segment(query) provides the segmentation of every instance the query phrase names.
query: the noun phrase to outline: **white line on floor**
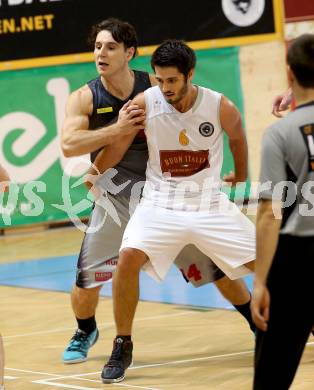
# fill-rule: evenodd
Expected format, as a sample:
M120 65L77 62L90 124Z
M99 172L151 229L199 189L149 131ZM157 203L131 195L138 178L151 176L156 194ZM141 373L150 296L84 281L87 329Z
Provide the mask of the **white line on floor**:
M8 370L27 373L36 374L53 377L54 378L50 378L41 380L33 381L33 383L49 385L49 386L66 388L80 390L89 390L94 388L76 386L74 385L68 385L60 383L55 383L54 381L65 379L76 379L84 381L88 381L92 382L101 383L101 382L97 380L87 379L82 376L96 375L100 375L100 371L80 374L68 375L53 374L44 372L40 372L28 370L18 369L6 367L5 370ZM252 354L255 350L249 350L245 351L231 353L216 355L207 356L198 358L179 360L171 361L160 363L150 364L138 366L133 366L128 369L133 370L145 368L150 368L171 365L175 365L188 363L197 361L201 361L213 359L218 359L231 357L244 355L248 354ZM155 388L138 386L134 385L129 385L125 383L114 383L115 386L138 388L149 390L162 390ZM310 346L314 345L314 342L308 342L306 346Z
M5 367L5 370L7 370L21 372L33 374L37 374L47 376L60 377L60 374L54 374L43 372L34 371L30 370L20 369Z
M53 382L48 379L49 380L40 380L34 381L31 383L39 384L43 384L54 387L58 387L65 388L81 390L95 390L95 388L85 387L68 384L59 383ZM111 385L129 388L134 388L148 390L162 390L159 388L146 387L144 386L130 385L126 383L114 383ZM101 381L91 380L85 380L91 382L102 383ZM102 387L98 389L103 389L103 387ZM80 379L83 380L83 378Z
M4 341L5 340L15 338L44 334L48 334L62 332L73 331L77 328L70 327L72 328L60 328L49 330L45 330L36 332L32 332L21 334L7 336L3 336ZM181 316L185 315L198 313L199 312L189 311L184 311L176 313L167 314L147 317L135 319L134 322L149 321L157 319L167 318L172 317ZM114 326L115 324L112 320L111 322L103 323L104 324L99 324L99 328L105 328L110 326Z
M39 384L43 384L49 386L55 387L72 389L81 390L95 390L95 388L85 387L80 386L63 384L59 383L52 383L44 380L40 380L38 381L34 381L31 383Z

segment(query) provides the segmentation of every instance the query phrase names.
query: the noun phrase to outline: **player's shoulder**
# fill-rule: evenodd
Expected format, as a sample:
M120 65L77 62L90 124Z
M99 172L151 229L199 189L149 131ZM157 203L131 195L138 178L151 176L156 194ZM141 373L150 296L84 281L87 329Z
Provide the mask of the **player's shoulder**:
M229 115L237 111L237 108L233 101L229 99L229 98L222 94L221 93L220 100L220 105L219 103L220 113L222 115Z
M137 94L132 101L133 103L137 105L141 108L145 108L145 97L144 92L141 92Z
M90 102L92 99L92 92L88 85L86 84L73 91L70 96L72 99L73 100L77 100L83 102Z
M87 115L91 114L93 103L93 98L92 93L90 89L87 84L85 84L71 93L68 100L67 106L70 110L74 110L76 112L83 113Z

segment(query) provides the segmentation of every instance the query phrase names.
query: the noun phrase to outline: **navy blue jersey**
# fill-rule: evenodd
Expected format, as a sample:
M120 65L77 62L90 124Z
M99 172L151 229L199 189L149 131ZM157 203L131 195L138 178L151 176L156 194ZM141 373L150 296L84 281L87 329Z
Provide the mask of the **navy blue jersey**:
M106 90L99 77L87 83L93 95L93 112L89 119L89 130L98 129L116 122L118 117L119 111L128 100L132 99L139 93L152 86L147 72L137 71L134 70L135 81L133 90L130 96L124 100L119 99ZM146 165L148 157L148 153L146 140L144 132L139 132L121 161L115 167L119 173L112 179L117 186L131 179L133 184L138 181L145 180ZM91 161L94 161L99 150L91 153ZM132 183L128 187L130 190Z

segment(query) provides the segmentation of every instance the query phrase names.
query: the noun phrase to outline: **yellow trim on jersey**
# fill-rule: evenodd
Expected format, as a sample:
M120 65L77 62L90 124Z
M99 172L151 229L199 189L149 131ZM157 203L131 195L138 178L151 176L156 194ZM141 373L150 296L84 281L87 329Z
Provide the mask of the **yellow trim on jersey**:
M0 62L0 71L21 69L30 68L59 65L68 64L87 62L92 62L94 59L93 53L79 53L67 55L60 55L56 56L42 57L30 59L25 59L9 61Z
M97 114L99 114L113 112L113 107L104 107L100 108L97 108Z

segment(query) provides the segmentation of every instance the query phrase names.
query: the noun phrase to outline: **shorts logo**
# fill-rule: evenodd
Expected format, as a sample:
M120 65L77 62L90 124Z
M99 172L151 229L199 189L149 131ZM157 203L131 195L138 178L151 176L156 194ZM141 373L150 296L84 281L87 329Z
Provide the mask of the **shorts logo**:
M203 122L199 127L199 131L202 136L207 137L211 136L214 132L214 127L212 123L208 122Z
M111 279L112 277L112 272L95 272L95 281L98 282L103 282Z
M233 24L237 26L243 27L252 25L256 23L261 17L264 12L265 6L265 0L222 0L222 9L224 14L229 21Z
M118 258L112 258L107 260L103 263L106 264L104 265L116 267L117 266Z

